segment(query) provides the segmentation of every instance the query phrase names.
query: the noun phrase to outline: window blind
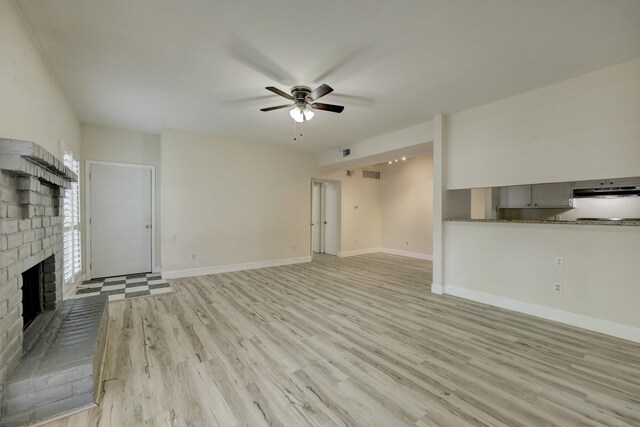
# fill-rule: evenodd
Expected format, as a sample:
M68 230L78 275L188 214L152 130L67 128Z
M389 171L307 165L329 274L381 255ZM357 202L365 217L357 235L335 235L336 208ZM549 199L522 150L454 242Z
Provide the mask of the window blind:
M63 257L63 271L65 283L72 283L76 281L81 271L81 243L80 220L80 190L78 182L73 182L66 191L63 208L63 242L64 246ZM72 152L65 152L64 157L64 164L79 176L80 169L79 162L73 156Z

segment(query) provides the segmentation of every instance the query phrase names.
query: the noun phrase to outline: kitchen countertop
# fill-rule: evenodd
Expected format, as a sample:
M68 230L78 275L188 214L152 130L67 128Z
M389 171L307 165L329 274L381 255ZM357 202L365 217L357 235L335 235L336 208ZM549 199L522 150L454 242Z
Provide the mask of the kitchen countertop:
M442 221L457 222L475 222L498 223L520 223L531 224L578 225L616 226L640 226L640 221L591 221L587 220L577 221L547 220L517 220L495 219L481 219L459 218L446 218Z

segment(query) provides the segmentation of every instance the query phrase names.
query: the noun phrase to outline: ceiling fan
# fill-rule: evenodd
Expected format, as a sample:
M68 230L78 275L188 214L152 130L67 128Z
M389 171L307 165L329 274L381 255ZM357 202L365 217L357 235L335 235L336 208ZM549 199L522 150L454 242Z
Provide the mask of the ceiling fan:
M344 106L315 102L320 98L334 91L330 86L323 84L314 90L306 86L294 86L291 90L291 95L275 87L266 87L266 89L293 102L292 104L288 104L264 108L260 110L264 112L293 107L290 111L290 115L296 122L301 123L311 120L315 114L311 109L322 110L336 113L340 113L344 110Z

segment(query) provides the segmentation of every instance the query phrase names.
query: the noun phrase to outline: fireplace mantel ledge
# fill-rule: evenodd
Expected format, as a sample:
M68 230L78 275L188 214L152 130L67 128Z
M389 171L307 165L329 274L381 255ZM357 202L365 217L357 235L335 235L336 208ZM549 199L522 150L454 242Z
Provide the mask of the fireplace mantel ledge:
M17 140L13 139L0 138L0 169L23 176L32 176L63 188L67 188L69 182L77 182L78 178L76 174L50 153L34 142Z

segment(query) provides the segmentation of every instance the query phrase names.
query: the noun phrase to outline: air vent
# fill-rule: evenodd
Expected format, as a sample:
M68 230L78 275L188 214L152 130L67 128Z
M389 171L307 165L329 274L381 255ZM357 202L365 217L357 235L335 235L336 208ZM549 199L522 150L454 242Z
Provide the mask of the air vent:
M363 178L380 180L381 176L381 174L379 171L369 170L363 169L362 174Z

